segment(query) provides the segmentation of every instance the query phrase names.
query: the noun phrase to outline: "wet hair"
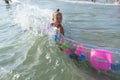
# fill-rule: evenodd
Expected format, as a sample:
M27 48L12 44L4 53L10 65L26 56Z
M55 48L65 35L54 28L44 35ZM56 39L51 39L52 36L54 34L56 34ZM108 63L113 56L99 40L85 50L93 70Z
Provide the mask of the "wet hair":
M61 9L57 9L56 12L59 12L60 10Z
M53 21L54 19L54 17L58 15L61 15L62 18L62 12L61 14L60 9L58 9L53 13L52 18Z

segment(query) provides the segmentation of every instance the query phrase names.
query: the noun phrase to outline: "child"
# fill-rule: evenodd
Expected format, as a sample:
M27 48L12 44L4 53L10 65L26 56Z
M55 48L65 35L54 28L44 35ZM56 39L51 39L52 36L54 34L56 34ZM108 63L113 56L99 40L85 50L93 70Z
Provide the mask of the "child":
M10 0L5 0L5 3L9 5L9 1L13 2Z
M52 24L52 26L57 28L57 32L58 32L64 35L64 29L61 24L62 22L62 13L59 12L59 9L57 9L57 11L53 13L52 20L51 26Z
M59 12L59 9L57 9L57 11L53 13L53 16L52 16L52 23L51 24L53 27L57 28L57 32L58 32L64 35L64 30L61 24L62 23L62 13ZM61 47L60 48L61 51L66 51L67 50L70 49L70 50L73 53L75 52L76 49L76 47L73 47L73 48L69 47L65 50L64 48L67 47L67 44L64 44L64 40L63 41L61 41L59 43ZM87 49L83 46L82 45L77 46L77 48L81 48L85 54L87 54ZM67 42L69 46L70 44L72 44L72 46L74 45L72 44L72 40L69 39L68 41L67 40L65 40L66 42L65 43ZM79 60L77 59L78 58L78 55L75 54L73 56L76 60ZM77 44L77 43L76 43ZM69 52L69 51L68 51Z

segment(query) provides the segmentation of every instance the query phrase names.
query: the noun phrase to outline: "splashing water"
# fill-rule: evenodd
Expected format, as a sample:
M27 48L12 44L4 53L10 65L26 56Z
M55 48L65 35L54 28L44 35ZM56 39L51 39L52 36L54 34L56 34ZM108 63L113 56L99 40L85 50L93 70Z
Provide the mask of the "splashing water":
M44 30L47 29L48 26L50 22L51 16L53 12L52 10L46 9L41 9L40 7L28 4L23 4L22 7L20 6L17 7L15 12L14 15L15 19L14 17L14 22L18 24L23 30L32 30L32 32L36 34L40 34L45 33Z

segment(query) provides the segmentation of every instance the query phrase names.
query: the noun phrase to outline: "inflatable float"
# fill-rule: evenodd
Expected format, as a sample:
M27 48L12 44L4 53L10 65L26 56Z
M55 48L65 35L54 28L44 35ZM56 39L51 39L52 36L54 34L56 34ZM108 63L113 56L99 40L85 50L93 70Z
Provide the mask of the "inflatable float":
M84 60L88 62L87 64L91 66L93 68L99 71L110 72L115 73L119 73L120 75L120 53L118 52L120 52L117 48L117 50L113 49L109 49L97 47L90 46L83 44L80 43L71 39L69 39L63 36L62 34L58 33L54 33L53 37L52 35L53 39L54 39L65 54L68 55L69 58L72 59L76 58L79 61L84 61Z

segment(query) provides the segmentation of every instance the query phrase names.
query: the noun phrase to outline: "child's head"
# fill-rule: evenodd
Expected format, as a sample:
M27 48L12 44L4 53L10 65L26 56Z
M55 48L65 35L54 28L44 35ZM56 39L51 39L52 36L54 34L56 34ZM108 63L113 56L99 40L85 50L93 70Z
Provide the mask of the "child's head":
M59 12L59 9L57 9L57 11L53 13L52 19L53 23L57 24L61 24L62 22L62 13Z

